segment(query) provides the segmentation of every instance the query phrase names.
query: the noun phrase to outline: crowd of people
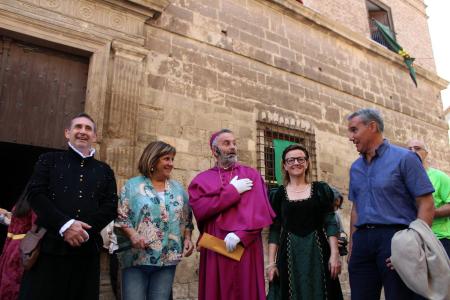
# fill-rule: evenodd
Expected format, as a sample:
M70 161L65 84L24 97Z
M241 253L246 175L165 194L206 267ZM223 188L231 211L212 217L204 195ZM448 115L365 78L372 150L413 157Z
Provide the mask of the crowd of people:
M384 286L385 299L448 299L450 280L450 194L450 179L445 173L430 167L427 157L429 150L422 141L411 140L407 149L390 144L383 136L384 123L379 111L370 108L357 110L348 117L348 137L361 155L350 167L349 199L352 205L347 248L347 235L339 214L344 198L337 189L322 181L310 181L310 150L299 144L288 145L281 154L281 166L284 181L277 187L269 189L258 171L238 162L236 138L232 130L222 129L212 134L208 144L216 163L212 168L199 173L191 182L186 191L181 183L171 178L176 151L173 146L161 141L153 141L145 147L137 164L140 175L127 180L118 195L114 173L107 164L95 159L96 124L89 115L82 113L71 119L65 130L68 146L66 151L48 153L41 156L24 191L11 212L0 210L0 221L9 227L7 239L0 260L0 300L99 299L100 252L104 245L100 232L110 223L109 234L118 238L111 250L117 258L121 281L119 297L126 300L131 299L167 300L172 298L172 287L177 264L196 250L200 252L198 300L232 300L286 299L300 300L343 299L339 276L342 270L342 257L347 256L352 300L366 300L379 299ZM433 230L432 239L441 241L434 256L444 256L449 274L428 274L430 282L438 277L448 284L436 292L433 285L425 292L415 287L414 281L403 279L395 268L397 262L391 258L391 239L418 219ZM25 271L19 246L35 226L46 230L38 245L39 252L35 263ZM194 216L200 234L199 241L210 234L218 240L216 248L196 245L192 238ZM262 229L269 227L267 264L264 264ZM425 249L412 249L421 254ZM270 282L267 291L265 277Z

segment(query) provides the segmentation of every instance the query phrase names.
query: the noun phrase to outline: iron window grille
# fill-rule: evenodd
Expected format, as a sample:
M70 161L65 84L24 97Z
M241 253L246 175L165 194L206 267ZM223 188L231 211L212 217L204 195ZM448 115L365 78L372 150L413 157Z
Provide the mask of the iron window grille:
M275 168L281 168L281 166L275 166L275 156L273 139L284 140L300 144L306 147L309 153L309 165L310 171L308 176L310 181L317 180L317 172L316 149L314 134L299 130L285 127L264 122L257 122L257 167L263 177L270 188L277 186L277 183L275 175Z

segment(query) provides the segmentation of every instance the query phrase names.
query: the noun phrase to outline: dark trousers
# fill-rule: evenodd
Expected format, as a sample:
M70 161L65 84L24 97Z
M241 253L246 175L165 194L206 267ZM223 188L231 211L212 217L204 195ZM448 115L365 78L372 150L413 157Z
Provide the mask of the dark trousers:
M385 300L400 300L423 299L408 289L399 276L396 271L389 269L386 265L386 259L391 256L391 240L396 231L402 229L398 227L378 227L376 228L362 228L355 231L352 238L352 250L349 265L349 275L351 291L351 300L379 300L382 288L384 286Z
M114 295L116 299L120 299L121 297L120 298L119 284L118 286L119 281L118 277L119 273L119 264L118 260L117 253L113 253L109 255L109 272L111 284Z
M443 246L449 258L450 258L450 239L442 238L444 239L439 239Z
M31 270L25 272L22 282L20 292L19 299L24 300L99 300L100 263L98 254L82 256L60 256L41 253L36 263Z

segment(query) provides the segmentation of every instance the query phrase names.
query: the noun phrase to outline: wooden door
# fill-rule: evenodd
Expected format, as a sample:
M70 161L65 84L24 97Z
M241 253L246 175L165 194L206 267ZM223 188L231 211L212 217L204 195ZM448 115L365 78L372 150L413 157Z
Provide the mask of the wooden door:
M84 57L36 45L5 36L0 34L0 142L5 142L37 146L49 148L62 149L67 147L66 141L63 134L63 130L71 117L84 110L89 59Z

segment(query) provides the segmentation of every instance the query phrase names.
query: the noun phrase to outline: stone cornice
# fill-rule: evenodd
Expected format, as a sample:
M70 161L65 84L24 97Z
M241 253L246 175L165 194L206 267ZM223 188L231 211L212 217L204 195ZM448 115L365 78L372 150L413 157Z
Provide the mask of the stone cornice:
M288 128L295 130L298 130L313 134L314 134L316 129L311 122L305 119L302 119L297 116L288 116L288 114L284 114L280 109L280 111L274 110L262 110L264 111L259 111L258 116L258 122L276 125Z
M297 20L304 22L308 22L327 31L332 32L352 44L373 54L381 57L398 65L402 68L404 68L403 60L400 55L394 55L391 51L375 42L363 35L352 31L348 28L315 11L304 6L293 0L264 0L264 2L270 5L274 9ZM448 86L449 82L440 77L435 73L430 71L418 65L415 66L417 75L424 78L442 90Z
M143 61L148 56L149 52L149 51L144 49L141 47L137 47L133 45L131 45L125 41L117 40L113 40L112 45L112 49L115 55L125 57L131 60L138 61Z
M143 45L144 41L144 26L147 21L153 20L159 16L168 3L168 0L99 0L95 1L85 0L43 0L39 1L31 0L2 0L0 3L0 14L17 15L17 19L23 18L27 22L31 23L36 22L46 23L49 30L58 25L64 32L64 28L77 30L86 36L93 35L100 36L110 39L121 39L137 45Z
M46 19L39 16L33 12L5 6L0 3L0 28L3 28L13 32L17 30L21 33L26 35L35 36L41 39L46 39L50 41L62 44L79 49L82 49L91 52L95 52L98 46L110 43L111 37L104 35L88 35L81 31L76 26L76 24L69 24L66 22L53 22L50 28ZM72 38L66 38L66 36L72 37L76 37L76 42L74 43ZM62 37L62 39L57 39L53 37L57 35ZM60 35L61 30L64 30L65 35Z
M427 17L426 12L426 6L423 0L402 0L405 4L410 6L414 8L416 10L422 15L426 17ZM388 3L390 2L386 1L388 5Z
M150 19L157 18L161 13L167 6L169 4L169 0L102 0L104 1L120 7L124 9L141 15Z

